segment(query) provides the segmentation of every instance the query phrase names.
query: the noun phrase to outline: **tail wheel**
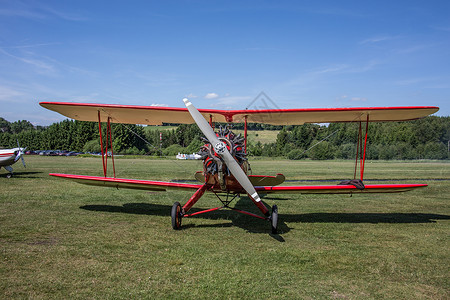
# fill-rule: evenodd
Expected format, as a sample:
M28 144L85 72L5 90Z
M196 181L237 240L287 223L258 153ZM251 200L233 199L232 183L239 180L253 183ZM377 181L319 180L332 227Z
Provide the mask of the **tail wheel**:
M271 218L271 222L272 232L273 234L277 234L277 230L278 216L278 210L277 205L273 205L272 209Z
M182 216L182 211L181 206L179 202L175 202L172 207L171 213L172 225L172 226L174 230L178 230L181 228Z

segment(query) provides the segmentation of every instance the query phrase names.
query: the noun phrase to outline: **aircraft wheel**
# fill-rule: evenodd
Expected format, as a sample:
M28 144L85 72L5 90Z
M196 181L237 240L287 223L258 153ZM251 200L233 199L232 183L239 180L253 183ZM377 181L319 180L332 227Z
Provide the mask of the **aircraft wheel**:
M278 210L277 205L273 205L272 209L271 220L272 233L275 234L277 234L277 230L278 216Z
M7 179L8 178L11 178L12 176L12 174L8 173L10 174L6 174Z
M179 202L175 202L172 207L171 213L172 225L173 229L175 230L179 230L181 227L182 214L181 211L181 206Z

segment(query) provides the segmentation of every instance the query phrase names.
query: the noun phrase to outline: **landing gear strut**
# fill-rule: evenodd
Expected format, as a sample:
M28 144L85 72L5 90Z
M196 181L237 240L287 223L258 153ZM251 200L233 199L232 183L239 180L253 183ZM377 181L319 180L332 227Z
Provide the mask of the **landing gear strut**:
M182 216L182 211L181 206L179 202L175 202L172 207L171 213L172 225L172 226L174 230L178 230L181 228Z

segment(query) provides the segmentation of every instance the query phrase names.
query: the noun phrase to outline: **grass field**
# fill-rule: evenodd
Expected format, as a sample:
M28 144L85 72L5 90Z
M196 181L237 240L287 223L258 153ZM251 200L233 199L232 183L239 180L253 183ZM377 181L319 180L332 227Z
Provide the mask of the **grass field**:
M260 142L263 144L272 143L276 142L277 136L279 132L278 130L248 130L248 141L257 144L255 143ZM234 133L243 135L244 134L244 130L233 130Z
M162 125L158 126L154 125L147 125L149 126L144 126L144 130L147 132L154 131L160 131L176 129L178 127L176 126L170 126Z
M186 202L190 195L184 192L159 193L91 187L48 176L49 172L95 175L101 175L101 160L97 158L28 156L26 170L19 163L14 165L17 175L7 180L5 170L0 170L0 298L65 299L70 298L93 299L235 299L449 299L450 169L449 162L366 162L366 180L380 179L387 182L428 183L429 187L403 194L333 195L282 195L262 198L269 205L278 204L280 235L271 235L269 223L228 211L221 211L183 220L183 230L171 230L170 210L174 201ZM259 159L252 162L253 174L285 173L290 185L323 184L329 183L302 181L313 179L349 179L353 172L353 163L345 161L296 161ZM201 169L201 162L149 159L116 159L117 177L163 180L192 180L194 171ZM205 195L196 206L205 209L218 205L214 195ZM241 198L235 206L256 212L247 198Z

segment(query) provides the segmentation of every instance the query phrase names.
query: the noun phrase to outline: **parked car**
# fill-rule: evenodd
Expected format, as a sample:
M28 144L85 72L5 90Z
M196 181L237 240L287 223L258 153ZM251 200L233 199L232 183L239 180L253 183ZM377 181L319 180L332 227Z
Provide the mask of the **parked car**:
M80 154L81 154L81 153L73 151L69 151L71 152L68 152L64 155L67 156L76 156Z

